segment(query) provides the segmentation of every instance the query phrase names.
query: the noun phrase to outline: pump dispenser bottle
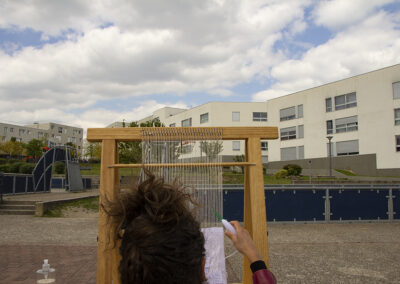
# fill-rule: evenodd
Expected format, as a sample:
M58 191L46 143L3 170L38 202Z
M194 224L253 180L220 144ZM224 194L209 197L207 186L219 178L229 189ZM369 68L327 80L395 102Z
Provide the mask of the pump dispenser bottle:
M56 283L55 270L54 268L51 268L49 262L48 264L48 259L44 259L44 262L42 266L42 269L37 270L37 281L36 283L44 284L51 283Z

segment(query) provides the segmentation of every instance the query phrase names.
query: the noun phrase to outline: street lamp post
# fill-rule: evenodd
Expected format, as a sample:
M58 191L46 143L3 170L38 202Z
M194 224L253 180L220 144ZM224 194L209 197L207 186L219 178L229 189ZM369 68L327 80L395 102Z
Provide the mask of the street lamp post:
M311 185L312 181L311 169L312 161L311 160L308 161L309 165L309 182Z
M334 136L327 136L327 138L329 142L329 176L332 177L332 152L331 141L333 137Z

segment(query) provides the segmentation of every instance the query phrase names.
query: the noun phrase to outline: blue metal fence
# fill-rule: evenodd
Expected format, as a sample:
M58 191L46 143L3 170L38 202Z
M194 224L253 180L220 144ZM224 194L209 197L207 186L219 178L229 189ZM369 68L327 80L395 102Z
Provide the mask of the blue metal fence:
M292 221L344 221L367 220L400 220L400 185L266 185L265 189L267 220L273 222ZM242 185L225 185L223 196L223 214L225 219L243 221L243 203L244 198Z
M6 195L18 194L29 193L50 192L50 190L43 191L44 187L38 187L35 192L33 184L33 175L13 174L5 174L2 177L2 183L0 186L0 193ZM52 188L65 188L65 178L52 178L51 181ZM83 181L84 189L91 189L91 178L83 178L82 181Z

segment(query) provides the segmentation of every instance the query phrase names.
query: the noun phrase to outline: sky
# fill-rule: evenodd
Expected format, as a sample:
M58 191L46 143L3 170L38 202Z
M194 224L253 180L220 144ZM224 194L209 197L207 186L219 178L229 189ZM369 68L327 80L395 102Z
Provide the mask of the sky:
M83 127L103 127L115 121L136 121L165 106L189 108L212 101L229 101L238 102L263 101L392 65L400 63L400 0L341 0L323 1L301 0L125 0L18 0L0 0L0 122L19 124L30 124L34 122L54 122Z

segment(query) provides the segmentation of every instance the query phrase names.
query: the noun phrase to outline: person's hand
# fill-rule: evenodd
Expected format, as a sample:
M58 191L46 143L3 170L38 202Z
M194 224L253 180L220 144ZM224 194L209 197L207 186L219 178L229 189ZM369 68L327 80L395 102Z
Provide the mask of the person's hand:
M229 231L225 231L225 235L229 237L232 241L237 250L247 257L250 263L252 263L258 260L261 260L261 257L248 231L242 227L238 221L232 221L230 222L235 229L237 234L236 235Z

